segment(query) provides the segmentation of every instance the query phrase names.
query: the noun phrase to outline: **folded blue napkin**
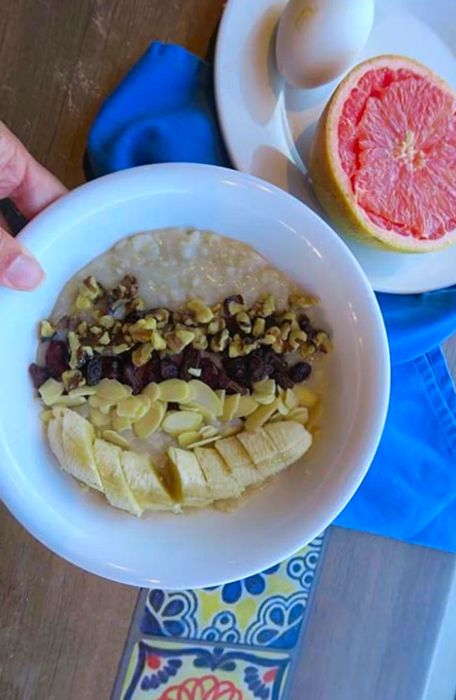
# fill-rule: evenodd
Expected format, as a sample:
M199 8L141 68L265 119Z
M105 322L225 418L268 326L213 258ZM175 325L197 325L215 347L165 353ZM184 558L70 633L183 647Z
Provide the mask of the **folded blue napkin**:
M456 287L431 293L405 296L378 294L387 329L392 357L392 386L390 406L384 433L374 461L362 485L334 524L434 547L456 551L456 395L439 345L456 330ZM217 122L214 100L211 66L178 46L153 43L102 107L90 132L86 163L87 177L94 177L125 168L150 163L182 161L230 165Z

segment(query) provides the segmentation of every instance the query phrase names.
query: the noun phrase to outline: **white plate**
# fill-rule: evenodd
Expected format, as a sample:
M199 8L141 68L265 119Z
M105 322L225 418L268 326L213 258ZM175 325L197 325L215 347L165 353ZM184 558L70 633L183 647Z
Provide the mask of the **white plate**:
M310 144L316 122L328 98L341 78L326 86L308 91L301 91L286 87L277 72L272 48L278 20L286 0L228 0L218 36L215 74L217 106L228 150L237 168L265 179L297 196L322 215L305 176ZM384 53L397 53L414 57L434 69L456 88L456 0L377 0L374 27L366 48L356 61ZM396 293L412 293L441 288L456 283L456 244L444 251L422 255L379 251L347 238L343 238L362 266L375 290Z
M243 577L278 562L318 534L345 505L365 474L377 446L385 417L389 388L389 361L386 337L378 305L363 272L347 248L325 223L296 199L266 183L239 172L209 166L172 164L138 168L102 178L80 187L50 207L25 228L21 238L48 271L45 283L33 295L0 290L0 312L3 341L0 345L0 466L0 495L17 519L37 538L61 556L94 573L128 584L177 589L213 585ZM78 269L126 235L154 228L178 225L212 229L249 243L321 298L322 322L332 331L335 347L328 364L329 384L322 434L303 463L291 468L267 488L254 495L235 513L224 513L209 509L184 515L158 514L138 519L112 508L97 494L83 492L72 478L60 471L46 445L38 416L40 409L27 374L27 366L35 358L37 322L48 315L62 286Z

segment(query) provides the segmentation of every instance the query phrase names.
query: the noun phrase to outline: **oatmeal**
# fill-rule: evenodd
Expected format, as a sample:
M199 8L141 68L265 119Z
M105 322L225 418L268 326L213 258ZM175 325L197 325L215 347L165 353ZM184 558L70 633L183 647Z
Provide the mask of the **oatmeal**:
M303 290L248 245L213 233L176 228L140 234L127 238L90 263L65 285L49 319L41 321L38 360L29 369L44 406L43 418L50 446L62 467L80 481L104 493L110 504L140 516L144 510L175 510L238 499L247 490L258 487L302 456L311 445L320 400L308 380L320 372L320 361L331 349L327 332L315 326L308 314L319 301Z

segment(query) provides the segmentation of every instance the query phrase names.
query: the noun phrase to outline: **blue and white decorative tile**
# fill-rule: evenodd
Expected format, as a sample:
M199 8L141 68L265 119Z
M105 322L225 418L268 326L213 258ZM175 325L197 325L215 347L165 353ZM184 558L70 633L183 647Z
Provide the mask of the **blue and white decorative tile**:
M140 623L140 631L144 635L177 639L202 640L213 643L250 645L280 649L292 649L296 644L312 586L318 561L322 550L323 536L320 536L289 559L264 571L244 579L213 588L179 592L167 592L157 589L150 589Z
M124 700L283 700L290 662L288 655L279 652L233 649L226 650L220 647L189 645L165 641L158 643L140 639L134 646L119 697Z

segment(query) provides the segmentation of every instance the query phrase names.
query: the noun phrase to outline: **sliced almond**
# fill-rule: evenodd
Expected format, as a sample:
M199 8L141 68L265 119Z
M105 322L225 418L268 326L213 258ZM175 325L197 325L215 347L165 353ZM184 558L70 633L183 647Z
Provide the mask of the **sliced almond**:
M123 432L132 428L132 421L130 418L122 416L118 416L114 410L111 420L112 426L115 431L119 432Z
M158 385L159 391L159 399L164 402L172 402L185 404L191 400L193 396L193 393L190 384L181 379L170 379L162 382Z
M225 398L226 398L226 390L222 389L220 389L215 392L219 399L221 404L221 415L223 415Z
M225 428L222 431L222 438L229 437L236 435L243 430L244 430L244 426L241 422L239 425L237 425Z
M111 425L111 416L101 413L97 408L91 408L90 413L90 422L96 427L106 427Z
M73 398L88 397L96 394L96 386L91 386L85 385L71 390L68 395Z
M105 440L125 449L130 449L130 443L122 436L114 430L105 430L102 432L102 436Z
M159 399L160 391L159 386L156 382L152 382L147 385L145 389L143 390L142 395L146 395L150 400L151 403Z
M122 384L116 380L104 378L97 386L96 396L106 401L110 401L111 403L115 403L131 395L132 391L131 387Z
M279 397L279 399L277 405L277 411L283 416L287 416L290 410L282 397Z
M311 408L317 404L319 398L317 394L313 391L303 384L294 386L294 392L298 399L299 405L307 408Z
M237 408L234 414L233 418L240 418L247 417L257 409L258 404L254 398L250 396L246 395L240 397L239 403Z
M202 420L202 415L196 412L182 411L171 411L166 414L161 426L164 431L171 435L176 436L183 432L197 430L200 428Z
M64 386L62 382L59 382L52 378L47 379L39 389L39 393L44 403L48 406L53 405L62 394L64 390Z
M177 437L178 444L182 447L186 447L192 443L196 442L200 438L200 433L197 431L187 431L179 434ZM52 411L51 414L52 416Z
M206 438L213 437L219 434L219 432L217 428L211 425L207 425L207 426L202 427L199 432L201 438Z
M80 407L86 403L86 399L83 397L71 397L67 395L64 395L59 397L53 405L57 405L71 407Z
M198 380L192 380L188 383L193 391L193 396L191 400L191 405L195 407L200 408L212 415L219 416L222 414L222 407L220 399L214 391L206 384Z
M288 419L300 423L305 426L309 419L309 410L304 407L298 407L293 409L292 409L288 415Z
M142 438L146 438L153 433L157 431L161 424L166 412L166 405L156 400L150 407L147 413L140 419L136 421L133 426L133 429L137 437Z
M223 421L229 421L233 419L237 409L238 409L239 403L241 396L240 394L233 394L225 397L222 416L221 417Z
M248 416L244 426L246 430L254 432L260 428L270 419L277 409L277 405L280 399L276 398L272 403L265 405L261 405L252 413Z
M197 447L201 447L208 444L213 443L222 438L222 435L216 435L214 436L209 437L201 439L200 439L188 445L188 449L193 449Z
M284 401L286 406L291 410L295 408L299 405L299 401L297 396L293 390L294 389L288 388L285 393Z
M276 396L276 382L272 379L267 379L257 382L253 385L254 391L253 396L258 403L263 404L271 404L275 400Z
M133 420L139 420L146 414L150 407L150 401L148 397L144 395L145 396L134 396L123 399L117 403L116 412L118 416L131 418Z

